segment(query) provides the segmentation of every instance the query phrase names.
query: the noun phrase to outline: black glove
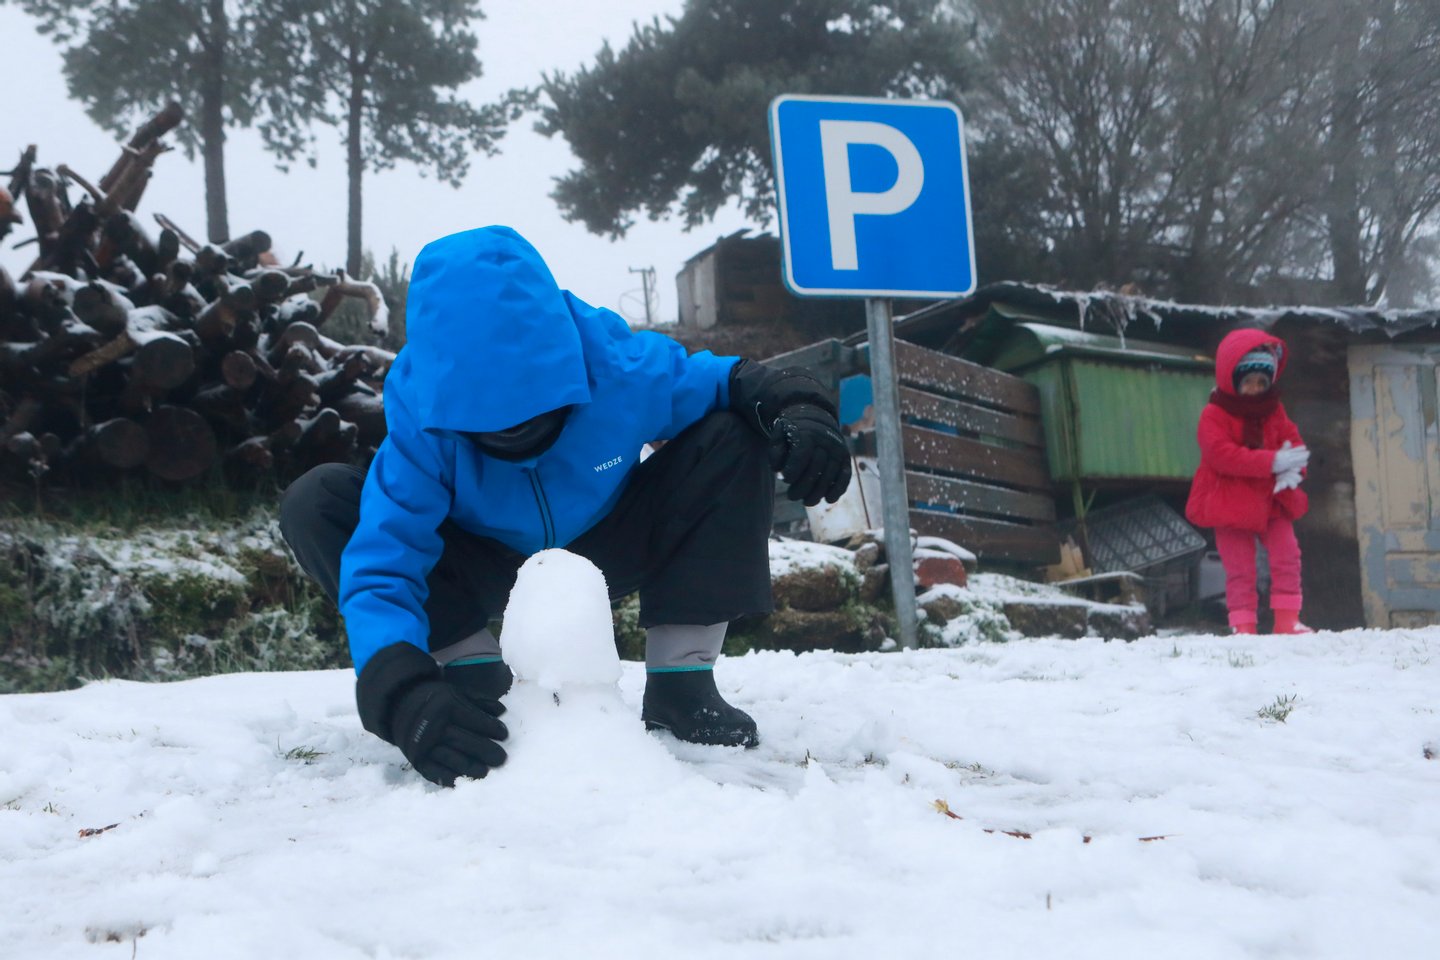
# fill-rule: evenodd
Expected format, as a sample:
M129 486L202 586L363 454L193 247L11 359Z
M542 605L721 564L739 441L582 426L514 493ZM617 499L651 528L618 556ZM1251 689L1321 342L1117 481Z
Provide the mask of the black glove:
M851 479L851 465L848 447L834 415L814 405L800 404L784 408L771 429L770 462L789 486L788 499L802 501L807 506L815 506L822 498L833 504L845 492Z
M493 660L481 663L448 663L443 668L444 680L472 698L498 700L510 691L513 681L513 672L502 660Z
M399 747L409 762L424 778L444 786L453 786L458 777L481 778L506 760L505 750L496 742L509 736L506 727L498 718L506 709L498 701L470 695L444 680L441 669L429 655L412 644L401 642L383 648L368 661L357 679L357 706L364 729Z
M788 497L814 507L823 498L833 503L843 494L851 479L851 465L848 446L840 432L832 393L804 368L775 369L750 360L740 360L732 370L729 383L731 407L770 441L770 462L789 486Z
M832 391L826 388L810 371L798 367L775 369L763 363L742 359L731 370L729 386L731 408L742 416L761 434L769 436L772 425L785 408L799 404L811 404L834 415L837 411Z

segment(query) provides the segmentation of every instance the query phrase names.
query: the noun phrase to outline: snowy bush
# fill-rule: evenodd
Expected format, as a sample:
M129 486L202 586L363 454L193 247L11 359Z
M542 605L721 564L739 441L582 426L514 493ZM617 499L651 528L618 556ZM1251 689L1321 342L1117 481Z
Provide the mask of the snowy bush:
M0 693L74 687L91 678L171 679L222 672L334 667L349 660L338 618L323 596L288 557L272 514L260 510L224 526L189 515L126 534L107 528L84 530L33 520L5 522L0 533Z
M193 513L156 519L127 532L111 525L22 519L0 520L0 693L63 689L97 677L167 680L217 673L331 668L349 665L348 647L338 613L298 567L281 539L273 507L263 504L227 517ZM730 657L758 650L867 652L895 648L888 586L875 590L872 576L884 570L864 563L862 552L800 541L776 540L769 545L776 609L770 616L746 618L731 626L723 652ZM1044 607L1086 606L1048 586L997 575L974 574L965 588L941 584L920 596L919 645L937 647L1013 640L1025 627L1006 613L1015 604ZM639 601L633 595L613 607L616 642L623 660L644 659L644 631L638 625Z

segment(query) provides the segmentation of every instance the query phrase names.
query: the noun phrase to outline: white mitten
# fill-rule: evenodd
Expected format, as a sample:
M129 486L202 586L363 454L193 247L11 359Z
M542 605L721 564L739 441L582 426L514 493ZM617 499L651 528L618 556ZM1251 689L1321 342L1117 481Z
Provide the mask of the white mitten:
M1297 471L1305 468L1308 464L1310 453L1305 446L1293 447L1288 440L1280 450L1276 451L1272 464L1272 472L1278 475L1293 470Z
M1277 493L1286 489L1292 489L1298 487L1303 479L1302 472L1298 469L1286 471L1278 475L1276 481L1273 492Z

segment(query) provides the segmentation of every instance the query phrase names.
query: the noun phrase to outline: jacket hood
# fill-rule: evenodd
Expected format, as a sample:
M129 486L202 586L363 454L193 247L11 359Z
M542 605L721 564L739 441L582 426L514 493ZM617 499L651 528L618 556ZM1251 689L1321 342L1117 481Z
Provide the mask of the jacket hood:
M580 334L568 302L537 250L510 227L490 226L443 237L427 245L416 259L406 303L408 376L405 383L421 428L430 431L478 432L502 430L562 406L589 403L590 389Z
M1217 388L1221 393L1237 396L1233 380L1234 369L1244 355L1258 347L1268 347L1275 352L1277 361L1274 382L1278 382L1286 366L1287 352L1283 341L1261 330L1253 329L1234 330L1223 338L1216 350L1215 372Z

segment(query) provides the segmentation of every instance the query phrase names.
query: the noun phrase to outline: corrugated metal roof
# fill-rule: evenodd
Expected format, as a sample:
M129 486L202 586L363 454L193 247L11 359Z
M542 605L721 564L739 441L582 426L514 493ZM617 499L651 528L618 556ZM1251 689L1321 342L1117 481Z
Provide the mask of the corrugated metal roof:
M998 305L1027 311L1040 320L1084 329L1113 331L1121 334L1136 320L1159 333L1167 323L1187 327L1224 328L1245 325L1268 328L1282 321L1340 324L1353 334L1377 333L1391 338L1427 327L1440 327L1440 309L1391 310L1368 306L1332 307L1282 305L1258 307L1185 304L1124 294L1114 291L1066 291L1038 284L1005 282L984 285L968 297L935 303L896 319L895 336L917 342L942 341ZM863 332L850 339L864 340Z
M1002 371L1015 372L1059 355L1071 355L1110 359L1129 364L1154 364L1191 369L1213 369L1213 358L1182 346L1135 340L1031 322L1014 323L999 344L993 356L984 362ZM967 358L977 359L968 352Z

